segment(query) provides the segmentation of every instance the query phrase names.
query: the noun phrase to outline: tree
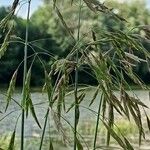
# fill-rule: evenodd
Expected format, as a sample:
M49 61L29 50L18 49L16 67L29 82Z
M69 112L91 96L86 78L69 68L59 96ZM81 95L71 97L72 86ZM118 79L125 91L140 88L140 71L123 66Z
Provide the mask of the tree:
M127 18L128 23L126 24L120 22L116 19L110 15L102 14L98 12L94 14L90 12L88 8L84 5L82 9L82 13L81 18L82 18L81 29L80 29L83 35L86 34L86 37L90 36L91 37L89 32L88 34L86 29L92 30L91 26L92 27L95 27L100 29L103 30L103 29L110 30L114 28L117 29L125 30L126 26L130 28L136 27L140 25L147 25L150 23L149 14L150 16L150 12L147 7L146 9L146 5L145 1L137 0L130 2L122 1L124 2L120 3L114 0L115 1L106 1L106 3L110 8L114 8L112 11L117 14L117 15L122 16L126 19ZM53 34L57 41L61 44L62 48L68 47L66 45L71 42L69 41L68 43L69 36L65 31L66 31L60 21L56 13L53 12L53 8L52 7L49 3L49 1L44 1L46 4L42 6L33 14L32 19L34 21L41 26L44 26L44 29L49 33ZM61 3L57 3L57 6L62 14L64 20L68 26L68 27L73 35L76 35L78 26L77 25L77 17L75 13L78 9L77 4L79 3L75 0L72 7L71 4L69 0L66 1L62 1ZM136 32L140 32L138 28L136 28ZM135 5L138 3L140 5ZM45 17L42 16L47 16Z
M91 31L95 29L95 33L99 33L100 29L102 32L103 30L112 32L116 30L120 30L126 32L127 28L134 32L135 34L139 34L144 37L145 32L139 28L139 26L146 25L150 24L150 17L149 19L150 11L147 9L145 1L138 0L138 1L134 0L136 1L128 2L124 1L120 3L116 1L106 1L106 5L107 5L111 8L114 13L127 19L127 23L124 23L120 21L118 21L118 19L114 17L110 14L102 14L98 12L94 13L93 13L87 8L85 4L83 5L81 18L82 20L80 30L80 35L83 37L81 42L83 46L85 42L87 44L92 37L92 35ZM44 26L44 30L49 33L53 35L56 41L60 44L62 52L61 57L65 57L70 51L71 48L74 43L73 39L72 38L68 32L67 32L56 13L53 10L53 6L49 4L49 1L45 1L46 4L42 6L33 14L32 18L33 22L34 22L40 26ZM78 2L74 1L72 7L70 1L62 1L61 3L57 3L57 6L59 10L62 15L64 20L68 27L68 29L75 38L77 34L78 25L77 24L77 15L75 15L78 10ZM144 62L140 62L136 67L134 67L135 72L146 82L149 83L150 81L148 78L149 74L148 64ZM106 45L101 45L103 51L110 49L110 45ZM146 49L149 50L149 44L143 40L143 44ZM82 79L81 77L81 81L85 80L84 75L85 75L82 71L83 77ZM102 35L100 34L96 34L97 38L101 37ZM141 53L137 54L135 55L141 56ZM91 46L92 50L96 50L92 47ZM140 5L135 5L138 3ZM93 78L90 79L93 80ZM113 51L112 54L113 56Z
M0 79L3 83L7 84L10 79L12 75L12 74L19 64L22 62L23 58L24 37L25 33L26 23L24 19L14 16L14 20L13 21L14 27L13 27L11 39L10 44L7 50L7 53L1 58L0 65ZM48 66L50 66L50 62L52 61L60 55L60 50L59 46L56 42L51 35L46 32L41 30L41 26L37 26L34 22L31 22L29 30L29 41L30 43L28 55L29 56L35 53L35 52L40 54L39 55L43 62ZM32 85L39 85L43 82L43 78L41 78L43 75L42 71L43 69L41 65L40 65L38 61L35 61L34 66L33 76ZM8 14L9 8L4 8L3 6L0 10L1 14L0 17L3 18ZM23 67L21 64L20 71L20 72L18 80L18 85L22 85L22 71ZM4 40L2 36L1 39L0 44ZM50 54L53 57L49 57ZM29 62L30 64L31 60L31 58ZM48 55L45 54L47 53Z

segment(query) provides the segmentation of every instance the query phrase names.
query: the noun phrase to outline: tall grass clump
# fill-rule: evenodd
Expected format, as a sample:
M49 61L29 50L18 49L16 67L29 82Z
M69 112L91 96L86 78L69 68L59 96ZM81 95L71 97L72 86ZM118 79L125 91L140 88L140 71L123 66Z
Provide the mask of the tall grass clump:
M127 76L136 84L144 90L149 90L148 88L134 71L133 68L138 63L144 62L147 63L150 58L150 53L144 47L141 42L142 37L140 35L134 34L133 30L126 29L126 32L116 29L111 29L111 31L106 31L95 26L91 26L87 32L83 34L82 29L81 31L83 14L85 8L92 13L96 14L101 13L111 16L119 22L126 24L127 21L123 17L116 14L104 4L96 0L68 0L70 7L75 7L76 11L75 15L77 19L76 21L77 27L75 33L72 33L63 16L61 6L64 1L60 2L56 0L48 1L49 7L53 7L54 12L57 16L67 33L73 44L68 54L65 58L55 59L49 68L45 64L40 57L40 53L36 52L35 47L28 41L30 22L30 7L33 0L28 0L28 6L26 22L26 29L25 40L18 41L24 45L24 58L14 73L10 82L6 98L7 102L6 107L6 113L11 101L13 101L19 105L21 112L16 121L15 129L11 137L8 147L9 150L14 150L16 131L18 120L21 115L21 136L20 149L24 150L24 131L25 119L28 118L30 112L41 132L40 142L38 146L40 150L42 150L47 126L51 126L53 121L59 134L60 133L65 144L71 146L71 148L75 150L105 148L111 148L110 142L112 137L117 142L120 147L126 150L133 150L134 147L127 137L119 130L119 127L116 122L116 114L123 118L125 117L129 122L132 120L137 128L139 136L139 145L141 145L142 138L145 138L145 132L142 120L142 111L144 112L147 122L148 128L150 128L150 121L145 109L149 108L136 96L130 96L126 90L126 86L131 91L133 90L125 78ZM47 94L48 105L46 106L44 122L39 121L34 106L31 95L31 87L30 85L33 65L36 59L38 60L43 68L43 73L45 76L45 81L41 91ZM78 130L78 126L80 122L80 118L83 108L95 115L95 121L92 145L88 145L85 139ZM0 23L0 28L4 30L5 37L0 50L0 58L5 54L10 43L11 30L13 29L13 23L12 25L13 16L20 1L15 0L10 12ZM88 66L93 71L90 75L94 77L98 84L91 99L86 98L87 92L86 90L91 88L90 84L80 88L79 79L80 74L79 70L84 70L84 65ZM22 64L24 64L22 92L22 99L20 103L12 98L15 89L18 70ZM97 142L100 127L101 128L101 123L106 130L106 141L105 146L97 144ZM64 121L71 129L71 136L73 139L71 143L66 133L63 125ZM49 130L49 149L54 149L51 131L51 127ZM73 123L63 115L70 113L73 109L74 117ZM98 110L91 109L96 99L99 100ZM73 94L75 99L71 99L71 105L68 105L67 96ZM35 52L31 55L28 55L28 46ZM120 98L115 95L115 90L119 91ZM82 102L88 103L87 99L91 102L85 107ZM142 58L136 55L137 53L142 54ZM32 60L29 66L27 66L29 59ZM74 82L71 82L72 78L74 74ZM43 52L44 55L48 55L48 53ZM55 81L53 78L54 74L56 77Z

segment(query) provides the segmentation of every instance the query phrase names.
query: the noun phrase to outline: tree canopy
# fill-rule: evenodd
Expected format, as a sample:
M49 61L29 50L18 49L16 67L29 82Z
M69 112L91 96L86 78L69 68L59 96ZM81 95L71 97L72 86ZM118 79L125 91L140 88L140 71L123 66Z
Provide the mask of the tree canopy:
M78 3L75 1L72 6L69 0L65 0L60 3L56 3L58 9L56 14L53 10L53 5L50 4L49 1L44 1L44 4L35 11L31 17L30 25L29 30L29 39L30 43L29 50L29 55L33 54L33 50L39 53L41 53L40 56L44 62L48 65L56 58L65 58L70 51L74 44L76 40L72 37L77 37L78 23L77 18L79 17L76 13L78 10ZM111 15L102 14L98 12L94 13L92 11L88 11L89 8L85 7L85 3L82 7L81 18L82 20L80 29L82 38L81 45L83 45L88 42L89 42L92 37L92 32L97 33L97 38L101 37L100 31L110 31L117 30L124 31L128 28L136 34L138 33L144 38L148 35L145 30L141 30L140 26L146 25L150 24L150 12L146 5L145 1L138 0L138 1L127 2L123 1L122 4L114 0L112 1L106 1L106 3L112 10L116 15L124 17L127 21L126 23L122 23L122 21L118 21L118 18L115 18ZM14 70L19 64L23 59L23 45L20 41L24 41L25 27L25 20L16 16L15 15L14 23L14 27L13 31L15 35L11 37L11 43L5 56L1 59L0 64L0 80L7 84ZM134 68L135 72L146 82L149 83L150 81L148 77L150 75L148 65L144 62L138 64L136 68ZM42 67L36 62L36 68L33 72L33 85L38 85L42 83L42 81L36 80L42 76ZM0 7L0 19L4 18L8 14L9 8ZM64 26L58 16L60 12L69 30L69 34ZM143 44L146 49L149 50L150 46L145 40L143 40ZM87 75L86 81L95 83L94 79ZM101 45L104 51L109 49L108 45ZM81 70L81 81L83 81L82 76L86 76ZM44 52L48 52L51 57L44 55ZM21 84L22 79L21 74L18 83ZM3 41L3 37L0 37L0 43L4 42ZM97 50L91 46L91 50ZM89 71L89 67L88 69L84 71ZM140 53L137 55L141 55Z

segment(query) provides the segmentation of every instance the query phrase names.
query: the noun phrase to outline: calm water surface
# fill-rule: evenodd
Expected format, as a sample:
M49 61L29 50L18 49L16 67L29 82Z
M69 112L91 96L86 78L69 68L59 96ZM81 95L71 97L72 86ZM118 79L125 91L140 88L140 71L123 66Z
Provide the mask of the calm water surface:
M0 135L3 135L12 132L15 126L16 122L17 119L21 112L20 108L19 107L15 102L11 101L10 105L6 113L4 113L5 108L6 104L6 98L4 94L5 93L2 89L0 92L0 111L3 113L0 113L0 124ZM48 107L47 96L46 94L42 94L39 92L32 92L31 96L32 98L37 116L42 127L43 127L45 114ZM80 110L80 126L83 122L83 124L90 122L94 122L96 117L94 113L91 112L93 111L88 110L88 105L90 104L90 100L91 100L94 93L94 90L88 90L85 98L81 105ZM42 132L37 125L32 117L33 116L28 115L30 116L25 120L25 137L27 138L36 137L40 137ZM52 138L57 139L57 138L61 139L58 132L57 131L51 115L50 117L50 121L48 124L46 131L46 137L50 136L49 135L49 130ZM149 92L148 91L136 90L134 93L143 102L148 106L150 106L149 96ZM64 113L62 114L64 119L67 119L72 126L73 126L73 122L74 118L73 111L70 111L70 112L66 114ZM74 100L74 95L69 95L71 96L66 97L66 101L67 105L66 107L70 106ZM99 95L97 98L90 109L97 111L100 97ZM13 98L18 102L22 101L21 100L21 91L20 93L19 91L14 94ZM17 125L17 134L18 138L20 136L21 120L20 118ZM63 118L62 121L64 128L70 128L70 125L64 121L63 122ZM119 92L115 92L116 95L119 96ZM129 92L132 96L134 94L133 93ZM149 115L150 111L148 110ZM4 116L9 115L6 117Z

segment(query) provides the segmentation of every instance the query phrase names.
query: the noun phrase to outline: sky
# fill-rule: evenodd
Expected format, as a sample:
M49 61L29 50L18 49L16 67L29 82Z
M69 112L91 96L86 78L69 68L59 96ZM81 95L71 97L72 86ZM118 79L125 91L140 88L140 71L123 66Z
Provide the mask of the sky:
M21 2L19 11L17 11L17 15L21 17L26 18L26 13L27 15L26 9L27 11L26 7L27 9L27 4L28 0L20 0ZM42 1L40 0L32 0L31 3L31 15L41 4L42 6ZM12 5L12 4L14 0L0 0L0 7L3 6L8 6Z
M21 0L21 5L22 3L23 4L22 6L19 10L17 14L19 16L20 16L24 18L26 18L26 12L27 4L24 4L23 3L25 3L29 0ZM31 3L31 15L41 4L42 6L42 1L40 0L32 0ZM3 6L7 6L12 5L12 4L14 0L0 0L0 7ZM150 10L150 0L145 0L147 1L147 5ZM127 0L123 0L125 1Z

